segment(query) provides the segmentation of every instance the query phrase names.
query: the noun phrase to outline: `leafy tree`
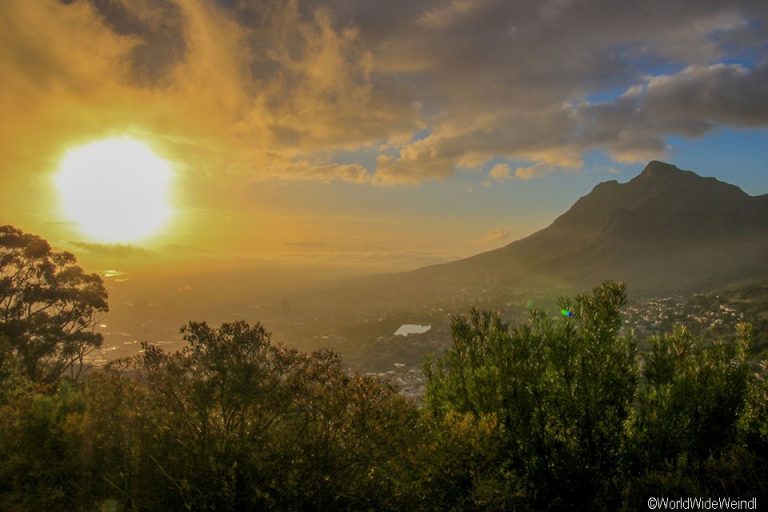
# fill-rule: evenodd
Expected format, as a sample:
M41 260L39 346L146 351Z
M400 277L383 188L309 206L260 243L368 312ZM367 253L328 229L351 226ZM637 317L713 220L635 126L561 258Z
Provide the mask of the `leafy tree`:
M80 461L81 438L78 434L78 423L83 404L79 390L69 382L64 382L54 390L31 387L18 388L4 403L0 403L0 487L0 510L46 511L51 510L76 510L78 503L82 500L85 480Z
M637 476L628 488L627 508L641 507L649 495L697 495L764 496L768 491L763 477L768 469L768 454L761 446L761 439L765 439L765 412L768 408L765 391L764 373L755 373L747 358L753 344L753 333L749 324L739 324L736 341L727 344L716 340L710 343L694 336L684 327L678 325L668 334L651 338L651 348L644 358L643 378L639 385L629 440L632 447L629 453L630 473Z
M651 351L645 358L644 377L638 398L636 424L636 440L644 445L642 451L646 459L643 464L646 468L652 462L672 459L683 453L700 458L704 458L723 449L736 440L738 421L745 408L751 371L746 363L751 339L745 326L741 328L741 334L734 344L725 344L717 341L708 346L700 339L693 336L683 326L676 326L671 333L651 338Z
M525 510L527 497L519 475L505 463L503 427L495 414L476 415L450 411L438 419L424 416L419 429L426 434L418 447L418 467L416 475L419 499L411 503L412 510Z
M102 468L100 474L113 488L111 498L141 510L256 510L260 509L307 510L403 509L415 491L408 468L414 464L412 450L418 417L417 408L390 388L368 378L348 374L337 355L326 351L306 355L274 344L262 326L233 321L216 328L192 321L181 330L188 347L172 355L146 344L129 378L125 372L93 376L85 381L94 402L85 418L89 451L95 459L86 466ZM125 403L125 410L104 403L105 394L111 403Z
M0 404L3 404L9 398L12 391L19 383L21 376L20 366L14 354L10 344L5 337L0 336Z
M101 335L93 331L98 314L108 310L106 290L98 274L87 274L76 263L75 257L69 252L54 252L45 240L10 226L0 226L0 336L4 336L27 377L38 382L54 382L69 370L71 377L77 377L82 369L84 356L103 342Z
M470 508L479 508L491 496L497 508L550 509L634 510L645 505L648 496L696 495L765 496L768 490L763 476L768 468L767 388L764 371L753 367L748 358L754 343L750 326L742 323L734 343L706 342L678 325L671 333L650 339L650 352L638 355L630 332L623 331L620 310L625 301L624 286L606 281L588 294L559 302L565 314L554 319L536 311L525 324L511 326L494 313L476 311L453 320L453 347L427 366L427 407L442 429L454 430L456 438L468 439L456 417L473 417L478 429L491 436L469 449L476 457L446 454L457 468L453 477L466 476L458 485ZM482 446L497 446L496 456L472 463L485 452ZM449 496L448 503L456 503L458 498ZM464 468L476 468L468 476Z
M619 495L616 470L624 449L624 424L630 414L637 375L635 367L635 346L633 340L620 332L621 322L620 309L626 301L625 286L608 282L572 301L561 299L561 307L571 314L555 320L539 312L533 313L529 323L511 327L494 313L473 311L469 317L455 317L452 324L454 344L443 356L426 367L428 405L438 417L452 411L474 414L478 419L493 413L499 418L499 435L504 437L505 470L520 476L528 501L538 508L563 508L584 506L584 499L591 500L593 505Z

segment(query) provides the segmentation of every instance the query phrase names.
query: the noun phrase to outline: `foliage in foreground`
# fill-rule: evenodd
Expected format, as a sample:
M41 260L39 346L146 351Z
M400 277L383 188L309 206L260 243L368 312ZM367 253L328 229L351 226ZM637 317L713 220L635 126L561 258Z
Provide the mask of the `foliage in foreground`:
M764 476L768 468L765 372L756 372L747 359L752 336L749 325L741 324L735 344L706 343L679 327L667 335L651 338L651 353L638 355L631 334L622 331L621 308L627 300L624 285L607 282L585 295L560 302L565 315L556 319L535 312L524 325L510 326L493 313L476 311L453 320L454 346L428 367L428 409L437 421L458 411L481 425L494 425L488 435L500 446L492 463L479 469L478 483L488 471L495 486L489 495L486 485L470 488L474 504L487 504L492 508L571 509L610 510L643 508L649 496L767 496ZM498 479L499 467L506 480Z
M745 324L735 344L706 343L681 329L651 340L652 351L638 355L632 336L622 331L620 310L626 298L623 286L607 282L586 295L562 302L570 316L553 318L536 311L525 324L510 326L494 313L476 311L453 320L454 346L426 366L428 385L426 406L420 409L384 384L346 371L337 355L326 351L307 355L273 344L262 326L236 322L213 328L204 323L189 323L182 331L189 347L172 355L148 345L140 356L79 380L48 384L31 381L13 345L0 339L0 509L7 510L609 510L644 508L648 496L768 497L764 476L768 470L768 386L761 371L747 361L751 332Z
M337 355L327 352L306 355L271 344L268 333L260 326L236 322L214 329L203 323L191 323L182 330L189 347L171 356L147 344L139 358L86 379L76 387L65 381L49 394L28 389L8 398L1 407L0 474L0 508L27 510L96 508L98 503L110 502L136 510L391 509L402 508L403 487L411 484L406 472L417 411L390 388L363 377L347 375Z

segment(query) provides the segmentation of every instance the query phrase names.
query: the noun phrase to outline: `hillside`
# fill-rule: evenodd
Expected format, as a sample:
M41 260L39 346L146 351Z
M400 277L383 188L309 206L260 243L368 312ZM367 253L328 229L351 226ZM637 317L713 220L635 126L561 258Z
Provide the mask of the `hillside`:
M624 184L614 180L601 183L546 228L501 248L458 261L424 268L403 274L410 283L454 284L462 286L492 284L588 286L605 279L616 279L628 282L634 292L681 291L710 288L740 279L762 275L768 272L768 195L750 196L736 186L652 160L638 176Z

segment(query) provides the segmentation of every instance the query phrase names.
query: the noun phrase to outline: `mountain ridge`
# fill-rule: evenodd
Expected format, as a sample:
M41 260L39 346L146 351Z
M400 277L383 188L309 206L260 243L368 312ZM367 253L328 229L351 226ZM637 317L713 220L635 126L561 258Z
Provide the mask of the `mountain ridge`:
M402 274L412 279L438 280L444 284L451 282L494 283L504 282L535 285L537 281L550 282L554 280L578 287L588 286L604 279L627 280L634 289L643 291L658 290L693 289L715 285L742 278L749 272L768 272L768 194L752 197L737 186L662 162L651 160L640 174L625 183L612 180L600 183L545 228L502 247L452 262L425 267Z

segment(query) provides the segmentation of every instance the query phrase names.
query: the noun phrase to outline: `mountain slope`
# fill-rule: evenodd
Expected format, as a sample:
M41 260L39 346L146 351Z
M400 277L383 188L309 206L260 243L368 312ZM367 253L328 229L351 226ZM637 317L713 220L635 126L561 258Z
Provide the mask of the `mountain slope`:
M645 292L703 289L746 277L768 273L768 195L750 196L735 186L660 162L651 161L640 175L624 184L613 181L601 183L546 228L504 247L455 262L424 268L403 274L411 282L463 286L487 283L505 283L536 286L553 283L579 287L592 285L604 279L617 279L629 282L634 291Z

